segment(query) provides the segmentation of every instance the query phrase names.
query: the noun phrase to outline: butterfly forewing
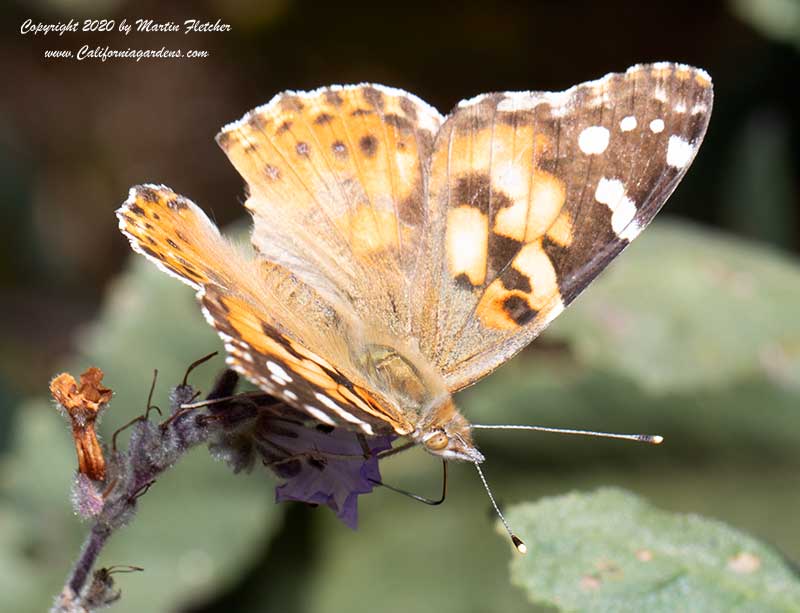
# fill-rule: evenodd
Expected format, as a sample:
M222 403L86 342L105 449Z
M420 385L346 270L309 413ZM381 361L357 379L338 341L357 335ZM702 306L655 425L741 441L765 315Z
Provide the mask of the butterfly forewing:
M409 332L407 284L413 272L426 219L426 165L441 118L438 112L406 92L374 85L323 88L313 92L285 93L223 129L217 140L248 184L250 195L246 204L254 219L253 244L266 259L285 264L297 275L351 305L362 319L379 323L383 329L402 336Z
M641 65L559 93L523 92L485 95L462 103L448 116L439 133L432 158L429 206L428 262L419 269L416 282L423 350L444 373L449 389L458 390L490 372L530 342L651 221L689 167L706 130L712 103L711 81L704 72L679 64Z

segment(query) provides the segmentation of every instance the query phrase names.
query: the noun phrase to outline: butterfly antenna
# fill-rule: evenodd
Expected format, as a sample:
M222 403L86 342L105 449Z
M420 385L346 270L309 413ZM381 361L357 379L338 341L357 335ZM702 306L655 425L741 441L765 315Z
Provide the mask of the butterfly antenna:
M490 489L478 462L474 462L477 472L494 509L510 537L513 544L517 551L523 555L527 553L527 547L521 539L513 533L506 519L500 510Z
M624 434L572 429L553 428L540 426L516 425L478 425L472 425L472 429L492 429L515 430L527 430L574 435L580 435L607 438L627 440L657 445L662 443L664 439L661 435L641 434Z

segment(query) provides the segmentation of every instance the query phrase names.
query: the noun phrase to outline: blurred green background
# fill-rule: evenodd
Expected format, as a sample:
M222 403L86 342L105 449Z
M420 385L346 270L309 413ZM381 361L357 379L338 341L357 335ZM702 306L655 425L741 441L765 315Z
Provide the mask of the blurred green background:
M133 183L162 182L195 200L222 225L242 219L242 182L212 139L219 128L282 90L373 80L409 90L443 110L482 91L562 88L639 62L670 59L704 67L714 78L716 101L707 138L691 170L655 224L543 336L513 362L457 399L472 420L658 433L668 438L660 448L528 433L483 433L479 438L490 482L503 505L607 485L628 488L664 510L698 513L727 523L769 544L795 568L800 559L800 132L800 2L793 0L732 0L728 2L593 2L338 3L284 0L157 2L35 0L3 4L0 64L5 83L0 100L0 414L0 608L6 612L43 611L60 587L87 528L73 517L68 498L75 460L68 431L46 398L47 382L59 370L101 366L117 396L103 424L106 433L142 411L154 367L160 370L159 404L190 362L220 345L203 321L190 290L133 257L112 215ZM533 608L509 579L510 545L497 535L488 501L471 467L453 466L449 500L440 508L427 507L384 490L362 498L360 530L351 533L329 510L272 504L274 482L263 471L235 477L199 449L149 491L134 524L116 535L100 563L143 565L145 573L121 576L124 598L115 610L208 613L226 611L525 611ZM190 18L231 23L229 33L21 35L18 28L27 18L49 23L84 18L182 20ZM193 60L62 61L43 58L45 49L77 49L81 46L206 49L211 57ZM385 480L431 497L439 491L440 466L422 452L412 452L382 464ZM194 381L206 389L222 361L204 366Z

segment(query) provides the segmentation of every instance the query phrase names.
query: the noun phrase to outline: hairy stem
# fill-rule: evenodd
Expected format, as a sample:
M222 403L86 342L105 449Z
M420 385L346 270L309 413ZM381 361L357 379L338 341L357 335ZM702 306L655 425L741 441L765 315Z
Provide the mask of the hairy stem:
M111 529L106 525L96 523L86 538L79 557L67 582L67 585L74 595L80 594L100 552L112 533Z
M209 422L207 413L200 411L186 411L181 409L181 404L194 395L194 391L188 385L176 387L171 396L172 416L161 424L153 424L145 416L132 422L130 443L126 451L113 450L109 457L105 483L92 481L79 473L75 499L76 511L84 517L93 517L94 523L81 549L80 554L51 612L56 613L75 613L95 610L116 599L119 595L113 589L113 582L106 581L105 588L95 586L97 576L87 589L87 584L103 547L113 534L133 519L139 499L164 472L173 466L192 447L207 442L211 429L209 423L221 429L230 424ZM101 500L101 508L93 507Z

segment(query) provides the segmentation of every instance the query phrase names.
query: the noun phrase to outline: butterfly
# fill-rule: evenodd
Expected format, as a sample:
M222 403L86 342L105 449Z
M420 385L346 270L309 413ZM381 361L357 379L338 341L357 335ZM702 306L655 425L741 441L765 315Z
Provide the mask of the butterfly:
M713 100L711 79L705 71L677 63L642 64L559 92L516 92L485 94L461 102L446 116L410 93L378 85L329 86L310 92L284 92L221 130L216 140L247 184L254 254L244 254L227 240L197 205L163 185L136 185L116 215L134 250L195 289L204 315L225 343L228 364L264 391L323 425L351 428L365 436L404 436L438 457L480 464L484 458L473 441L471 425L454 404L453 394L489 374L525 347L647 226L686 173L706 132Z

